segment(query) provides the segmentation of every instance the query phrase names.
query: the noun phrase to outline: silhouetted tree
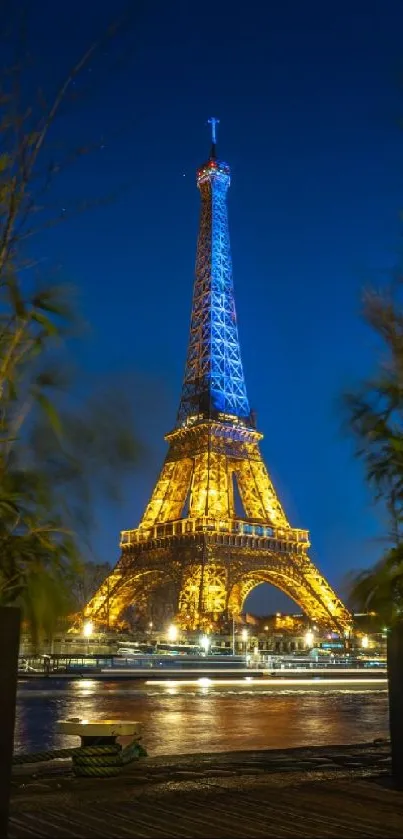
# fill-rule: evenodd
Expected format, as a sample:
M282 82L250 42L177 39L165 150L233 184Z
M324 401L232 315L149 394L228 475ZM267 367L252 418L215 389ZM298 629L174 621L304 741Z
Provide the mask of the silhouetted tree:
M377 612L389 627L387 645L388 653L389 705L392 752L392 770L399 787L403 786L403 717L401 711L403 704L403 438L403 309L400 297L402 288L399 283L392 294L369 293L365 298L364 317L381 341L382 357L373 377L364 383L361 388L345 397L349 427L355 438L357 455L364 463L366 478L376 500L382 504L387 512L389 524L385 542L390 542L382 558L375 566L356 575L351 588L351 598L353 606Z
M382 343L382 355L374 376L362 384L357 390L345 396L348 425L355 438L357 456L363 461L367 482L373 493L376 501L382 504L388 516L388 529L384 540L390 543L382 559L374 568L361 572L355 577L351 593L352 601L360 608L375 610L383 616L389 626L401 617L403 591L403 346L403 311L398 292L386 294L370 293L366 295L364 303L364 316L368 324L374 329Z
M137 462L140 447L134 435L134 418L129 394L105 383L99 388L88 387L85 399L74 399L74 379L66 361L66 339L76 327L77 319L70 290L33 277L27 246L36 231L49 229L70 215L67 207L53 215L45 201L55 177L95 147L89 144L71 150L69 154L53 157L53 147L48 145L50 131L80 74L104 43L114 37L119 26L114 23L76 62L52 97L47 99L42 91L37 91L29 103L25 102L24 74L30 70L24 62L0 72L0 373L0 604L21 604L34 632L55 619L56 612L65 612L71 600L72 582L80 572L80 559L83 534L88 538L95 498L104 493L111 501L116 498L123 478ZM72 214L91 205L89 201L70 208Z
M54 82L50 71L44 89L32 90L30 61L22 49L14 49L13 32L8 34L11 50L19 58L8 66L0 66L0 652L2 670L0 754L0 835L7 835L8 804L13 738L18 645L18 615L7 606L20 605L35 637L43 630L51 635L56 618L68 608L73 582L80 571L83 528L89 530L94 499L101 493L115 497L122 478L137 462L139 448L134 433L134 420L129 399L104 387L102 394L89 391L85 400L73 400L72 377L66 377L60 349L75 323L74 310L64 288L58 288L46 281L28 250L35 233L48 230L71 215L94 204L92 200L79 201L55 212L48 200L54 179L100 143L84 143L63 153L49 143L50 133L84 68L100 52L100 47L114 36L118 28L114 23L78 60L50 97L47 92ZM5 30L6 6L2 11L1 41ZM0 61L11 52L5 48Z
M110 572L111 568L108 563L85 562L81 568L81 573L75 577L72 590L72 598L74 611L78 613L83 611L86 605L96 592Z

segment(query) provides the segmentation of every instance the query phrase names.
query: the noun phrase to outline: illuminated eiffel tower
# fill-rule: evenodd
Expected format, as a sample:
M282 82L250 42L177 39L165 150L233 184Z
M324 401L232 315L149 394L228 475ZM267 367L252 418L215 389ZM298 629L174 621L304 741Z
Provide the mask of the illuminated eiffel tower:
M197 172L197 183L202 199L189 344L181 399L175 428L166 435L169 449L158 480L140 523L136 529L123 531L121 537L121 556L116 566L87 607L85 616L100 624L117 625L125 608L131 604L156 626L174 618L183 629L215 627L241 612L245 599L254 587L263 582L271 583L293 599L311 620L323 626L343 631L351 624L350 614L308 556L309 531L291 528L260 454L259 443L263 435L256 430L246 391L236 321L226 197L230 181L230 167L216 157L216 120L211 118L212 144L210 157ZM236 511L238 497L245 512L240 517Z

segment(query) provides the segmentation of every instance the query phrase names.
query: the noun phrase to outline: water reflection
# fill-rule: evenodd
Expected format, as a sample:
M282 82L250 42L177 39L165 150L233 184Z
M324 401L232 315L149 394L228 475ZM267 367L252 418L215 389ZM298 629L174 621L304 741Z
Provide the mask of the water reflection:
M55 733L55 721L66 717L132 719L142 722L144 741L150 754L161 754L227 751L240 749L281 748L307 745L367 741L387 734L387 691L375 687L364 689L318 687L296 691L289 688L271 690L257 684L244 682L242 688L230 684L218 686L203 679L188 686L172 681L159 686L136 682L102 682L86 679L77 681L21 683L18 696L16 730L16 748L20 751L76 745L74 738Z

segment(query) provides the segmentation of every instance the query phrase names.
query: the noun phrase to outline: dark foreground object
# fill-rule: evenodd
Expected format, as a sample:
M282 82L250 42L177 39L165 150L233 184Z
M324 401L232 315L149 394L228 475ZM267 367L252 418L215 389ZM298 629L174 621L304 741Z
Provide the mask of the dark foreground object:
M16 701L17 675L20 626L20 609L12 607L0 607L0 658L2 663L0 699L0 837L6 837L8 817L13 748Z
M389 715L392 758L392 774L399 789L403 790L403 715L402 711L403 705L403 621L390 628L387 638L388 673L389 693Z
M385 839L403 836L403 794L393 789L389 780L390 770L389 745L367 745L363 746L299 749L287 751L251 752L144 759L133 765L123 777L106 780L76 779L66 774L66 768L38 770L37 778L22 774L15 777L9 832L10 839L29 837L80 837L86 839L95 837L165 837L234 839L251 837L333 839Z

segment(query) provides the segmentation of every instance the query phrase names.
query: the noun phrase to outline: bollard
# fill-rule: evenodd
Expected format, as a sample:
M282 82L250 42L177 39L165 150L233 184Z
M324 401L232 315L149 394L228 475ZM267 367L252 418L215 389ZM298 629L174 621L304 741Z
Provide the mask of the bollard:
M58 732L81 737L81 746L72 752L74 774L79 777L111 777L119 774L125 766L142 756L146 756L146 752L140 743L141 726L138 722L113 720L81 720L76 718L57 722ZM116 741L118 737L132 737L130 744L124 747Z

